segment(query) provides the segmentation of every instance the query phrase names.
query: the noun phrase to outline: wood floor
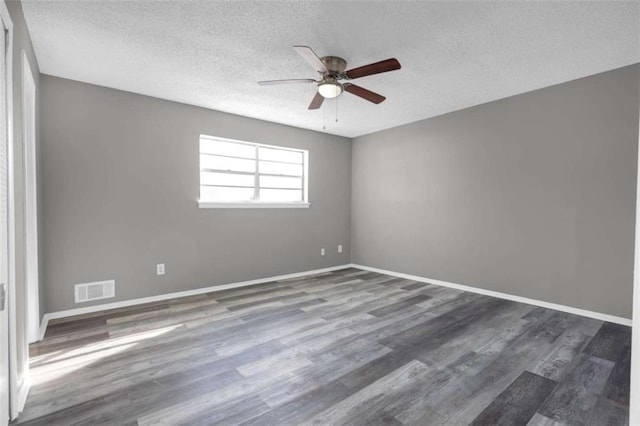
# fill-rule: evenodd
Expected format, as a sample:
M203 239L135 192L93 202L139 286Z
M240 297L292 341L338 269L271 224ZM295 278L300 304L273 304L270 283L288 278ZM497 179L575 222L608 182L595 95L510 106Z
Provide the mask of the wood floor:
M70 319L50 325L44 341L31 346L32 389L19 424L68 425L215 425L500 425L615 425L627 423L629 398L630 328L546 309L353 269L339 271L114 311L99 316Z

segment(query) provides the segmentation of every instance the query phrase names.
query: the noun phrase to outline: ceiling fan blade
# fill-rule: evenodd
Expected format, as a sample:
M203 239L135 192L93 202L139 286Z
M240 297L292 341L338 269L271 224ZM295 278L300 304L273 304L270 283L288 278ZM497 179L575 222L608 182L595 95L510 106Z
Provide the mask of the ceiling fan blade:
M360 97L373 103L378 104L382 102L386 99L385 97L369 90L353 84L345 83L343 86L345 91Z
M289 84L306 83L315 83L316 81L312 79L284 79L282 80L276 80L258 81L258 84L263 86L266 85Z
M345 72L346 76L353 79L375 74L387 72L400 69L401 67L400 63L394 58L389 59L374 63L349 70Z
M311 110L319 109L322 105L324 100L324 98L320 93L316 93L309 106L308 109Z
M322 73L327 73L329 72L325 65L310 47L306 46L293 46L294 50L304 58L317 72Z

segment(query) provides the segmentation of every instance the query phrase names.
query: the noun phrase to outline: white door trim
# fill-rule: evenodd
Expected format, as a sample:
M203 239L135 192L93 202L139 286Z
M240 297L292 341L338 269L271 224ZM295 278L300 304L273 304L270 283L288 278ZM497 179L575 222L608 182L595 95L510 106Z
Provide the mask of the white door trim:
M22 96L24 177L25 191L24 220L25 261L24 265L25 271L26 339L29 344L39 340L40 313L39 300L39 269L38 246L37 197L36 115L36 90L35 79L25 51L22 49Z
M636 425L640 424L640 139L639 137L638 162L636 196L635 246L634 261L633 308L633 315L631 365L630 390L629 421L629 425ZM640 131L640 122L639 124L639 133Z
M17 320L16 287L15 278L16 274L15 261L15 198L14 153L14 138L13 123L14 119L13 96L13 24L5 3L3 0L0 4L0 16L7 31L6 73L7 79L6 95L7 99L7 185L8 225L8 274L7 293L9 321L9 374L10 416L12 420L16 418L20 410L20 400L26 400L26 395L28 391L28 383L18 383L17 371L15 367L17 363Z
M13 51L13 24L5 2L0 1L0 18L2 25L6 30L5 45L1 49L6 47L5 58L6 81L1 83L6 85L5 90L6 101L5 108L6 119L7 161L7 220L7 274L5 311L7 311L8 351L7 355L8 365L8 389L4 389L7 393L9 399L7 409L9 418L13 419L12 403L17 395L17 390L14 386L14 376L11 369L14 364L12 349L12 341L16 333L16 320L14 284L15 268L12 268L12 256L11 251L14 246L11 235L13 230L11 219L11 210L13 202L11 190L12 169L11 158L13 147L13 65L12 57Z

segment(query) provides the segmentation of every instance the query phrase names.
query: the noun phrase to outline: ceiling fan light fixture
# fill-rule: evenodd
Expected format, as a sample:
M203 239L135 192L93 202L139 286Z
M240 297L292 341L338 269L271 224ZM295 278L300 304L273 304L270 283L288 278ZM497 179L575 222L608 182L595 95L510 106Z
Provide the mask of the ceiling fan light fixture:
M298 45L293 47L301 57L317 71L320 76L319 82L313 79L287 79L259 81L258 84L262 86L284 84L312 83L317 85L317 90L307 109L312 110L319 110L326 98L336 98L345 91L375 104L379 104L385 100L384 96L348 82L340 83L341 80L351 80L371 75L378 74L400 69L401 65L396 58L392 58L348 70L346 70L347 63L343 58L332 56L318 57L310 47Z
M340 95L343 91L343 87L340 83L333 81L326 81L328 82L323 82L318 85L318 93L325 98L335 98Z

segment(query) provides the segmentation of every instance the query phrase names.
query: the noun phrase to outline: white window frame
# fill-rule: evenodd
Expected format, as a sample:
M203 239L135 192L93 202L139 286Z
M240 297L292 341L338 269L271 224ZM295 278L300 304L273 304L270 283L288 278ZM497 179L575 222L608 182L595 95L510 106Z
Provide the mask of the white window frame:
M225 138L201 134L199 138L198 149L198 155L200 159L200 142L203 138L216 141L227 142L247 145L255 147L263 147L272 149L285 150L303 153L303 186L302 190L303 194L303 201L293 201L289 202L283 201L278 202L254 200L246 201L218 201L198 200L198 206L201 208L310 208L309 198L308 173L309 155L308 150L245 141ZM259 175L258 166L259 160L256 156L256 169L255 173L256 183L256 192L257 190L257 180ZM199 176L203 169L199 166L198 171ZM201 186L199 177L199 191Z

